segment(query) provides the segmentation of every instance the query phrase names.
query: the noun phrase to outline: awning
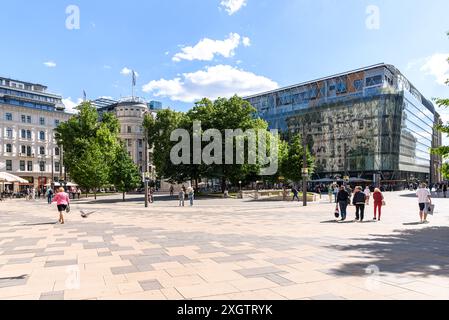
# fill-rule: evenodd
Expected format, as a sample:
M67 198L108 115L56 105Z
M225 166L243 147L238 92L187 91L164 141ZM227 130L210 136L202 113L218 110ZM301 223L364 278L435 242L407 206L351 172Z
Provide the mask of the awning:
M26 180L12 174L4 172L0 172L0 182L5 182L14 183L18 182L19 183L27 184L30 182Z

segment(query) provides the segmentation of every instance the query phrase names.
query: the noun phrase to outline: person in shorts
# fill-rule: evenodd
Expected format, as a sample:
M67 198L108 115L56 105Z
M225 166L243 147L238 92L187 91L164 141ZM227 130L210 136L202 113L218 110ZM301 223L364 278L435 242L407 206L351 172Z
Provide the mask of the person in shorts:
M56 202L59 214L59 223L63 224L65 223L64 218L64 212L68 209L66 208L70 205L70 201L69 196L65 191L63 187L62 187L58 189L58 192L53 199L52 202Z
M421 223L428 223L427 218L428 214L426 210L428 206L432 203L431 194L430 190L426 188L426 184L421 184L416 194L418 198L420 214L420 217Z

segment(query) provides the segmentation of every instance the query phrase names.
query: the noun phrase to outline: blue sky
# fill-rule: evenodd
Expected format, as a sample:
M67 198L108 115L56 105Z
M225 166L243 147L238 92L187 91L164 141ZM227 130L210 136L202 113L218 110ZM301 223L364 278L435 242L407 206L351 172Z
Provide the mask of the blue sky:
M248 94L288 85L381 62L394 64L428 97L449 96L449 88L443 85L443 79L449 76L449 65L444 60L449 54L448 22L449 2L445 0L222 0L186 0L68 1L46 0L22 3L0 0L0 26L2 30L2 49L0 53L0 75L49 85L49 90L63 95L69 105L78 101L85 89L90 99L102 96L117 98L131 95L131 77L128 70L134 69L138 74L137 94L149 100L159 100L175 109L186 110L200 96L229 95L233 93ZM66 10L69 5L77 5L80 13L79 29L70 30L66 26L67 15Z

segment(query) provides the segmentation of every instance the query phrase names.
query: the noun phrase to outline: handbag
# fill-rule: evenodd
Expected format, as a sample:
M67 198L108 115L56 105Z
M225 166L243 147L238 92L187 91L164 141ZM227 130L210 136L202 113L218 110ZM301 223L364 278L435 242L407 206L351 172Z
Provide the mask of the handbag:
M66 209L66 213L70 213L71 210L70 205L67 205Z
M427 204L426 206L426 210L428 215L434 215L435 205L431 204Z
M336 219L337 217L337 220L340 216L340 212L338 206L338 204L335 210L335 214L334 212L335 216Z
M386 201L384 199L382 202L382 206L386 206Z

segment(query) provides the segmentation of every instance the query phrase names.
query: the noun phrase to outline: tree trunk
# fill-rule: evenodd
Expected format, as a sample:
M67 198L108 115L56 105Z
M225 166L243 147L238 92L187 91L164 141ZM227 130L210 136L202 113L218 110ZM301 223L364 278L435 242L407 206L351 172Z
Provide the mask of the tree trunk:
M222 192L224 193L226 190L226 177L223 177L222 180Z
M127 201L125 199L125 194L127 193L123 192L123 202Z
M97 191L95 191L94 195L94 199L97 200Z

